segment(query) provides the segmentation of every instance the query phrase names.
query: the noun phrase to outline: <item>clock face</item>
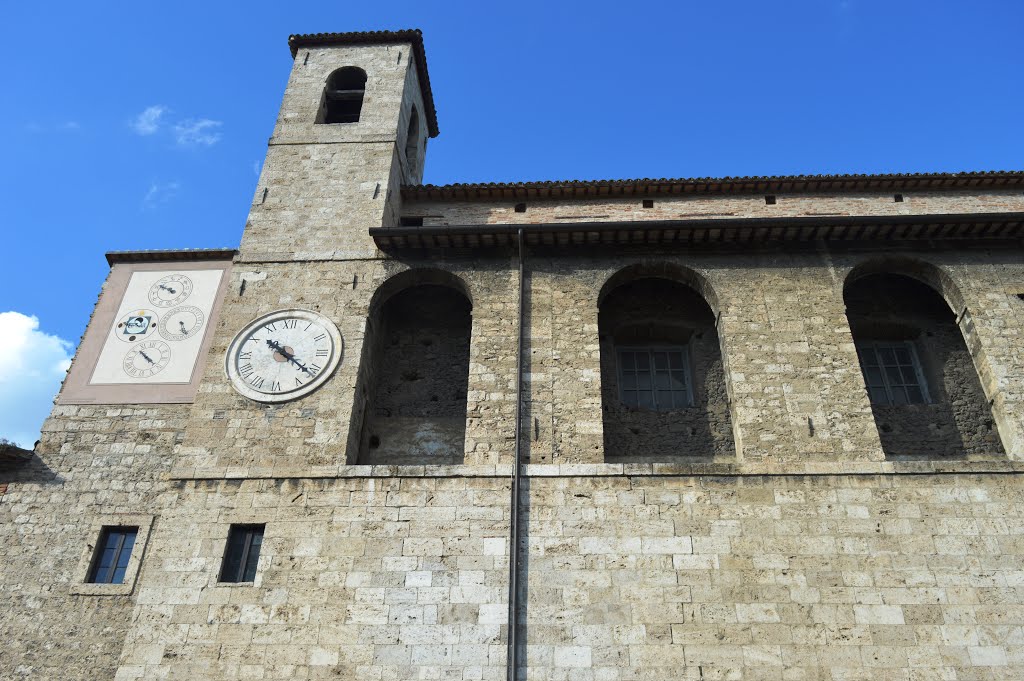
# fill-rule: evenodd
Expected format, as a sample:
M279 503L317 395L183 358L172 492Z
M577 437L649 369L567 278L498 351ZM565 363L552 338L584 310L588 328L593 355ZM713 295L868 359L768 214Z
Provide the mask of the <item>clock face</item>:
M148 296L150 303L159 308L168 308L182 303L192 292L193 284L190 278L183 274L171 274L160 279L149 288Z
M154 376L167 367L171 358L171 350L168 344L159 340L147 340L133 346L125 356L122 362L122 368L131 378L146 379Z
M193 337L201 329L205 318L204 313L198 307L185 305L173 308L165 312L159 319L158 328L160 336L169 341L178 341Z
M329 378L340 362L343 346L341 335L333 323L319 314L303 310L281 310L256 319L238 333L229 346L226 361L226 372L234 388L246 397L262 402L281 402L298 398L313 391Z
M158 323L158 316L155 311L146 309L138 309L130 312L119 319L115 331L115 337L119 340L126 342L136 342L147 338L156 330Z

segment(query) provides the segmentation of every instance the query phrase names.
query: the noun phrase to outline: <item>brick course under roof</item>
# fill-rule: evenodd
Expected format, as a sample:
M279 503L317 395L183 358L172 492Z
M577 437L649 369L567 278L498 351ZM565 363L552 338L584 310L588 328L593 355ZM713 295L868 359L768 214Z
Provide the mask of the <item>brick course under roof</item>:
M679 178L602 180L572 180L507 183L460 183L444 185L419 185L402 187L402 197L407 200L458 199L482 200L588 198L592 197L681 194L786 193L873 191L929 191L947 189L1000 189L1024 187L1024 171L983 171L952 173L859 174Z
M298 34L290 35L288 41L293 59L301 47L344 45L386 44L405 43L411 44L423 95L430 137L436 137L439 133L436 111L429 79L422 33L419 29L407 29L395 31L379 31L332 33Z

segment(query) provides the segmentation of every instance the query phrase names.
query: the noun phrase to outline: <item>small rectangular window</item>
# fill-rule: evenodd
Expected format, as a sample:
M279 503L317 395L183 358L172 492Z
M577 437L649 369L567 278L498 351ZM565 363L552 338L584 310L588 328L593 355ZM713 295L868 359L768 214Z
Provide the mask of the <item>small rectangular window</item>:
M876 342L858 343L856 347L871 404L888 405L924 404L929 402L927 390L920 364L912 342Z
M764 196L766 205L774 205L778 202L776 196L772 195L766 195L765 198Z
M93 562L90 568L87 581L91 583L110 584L122 584L138 531L138 527L104 527L101 532Z
M265 525L231 525L219 582L254 582L256 571Z
M400 219L400 226L417 227L422 227L424 223L424 218L421 216L401 216Z
M650 199L643 199L642 204L643 208L653 208L654 206L654 201Z
M690 385L687 346L653 346L649 347L624 347L618 349L618 360L620 395L622 401L626 406L664 411L692 406L692 396Z
M894 202L904 202L904 196L901 194L894 194Z

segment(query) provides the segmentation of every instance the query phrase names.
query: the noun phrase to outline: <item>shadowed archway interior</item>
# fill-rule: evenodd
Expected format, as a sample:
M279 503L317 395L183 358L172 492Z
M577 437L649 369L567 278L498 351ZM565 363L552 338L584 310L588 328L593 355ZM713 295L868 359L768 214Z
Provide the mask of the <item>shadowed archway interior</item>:
M973 361L953 313L944 299L933 288L917 279L895 273L875 272L850 281L843 292L848 318L884 453L891 458L969 458L1004 457L1004 452Z

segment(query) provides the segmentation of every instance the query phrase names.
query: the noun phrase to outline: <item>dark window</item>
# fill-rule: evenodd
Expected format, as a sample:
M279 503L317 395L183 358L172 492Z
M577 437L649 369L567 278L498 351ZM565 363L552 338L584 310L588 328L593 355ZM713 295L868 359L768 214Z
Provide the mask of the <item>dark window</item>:
M411 113L407 134L405 149L410 173L415 172L418 162L420 132L419 127L419 120L417 110L413 106Z
M525 213L527 209L526 203L517 203L514 207L514 212L519 213Z
M895 194L894 197L894 202L904 202L904 196L901 194Z
M319 113L316 122L326 124L358 122L365 92L366 74L363 70L355 67L346 67L333 72L329 77L324 92Z
M137 527L106 527L102 530L96 553L88 577L88 583L122 584L137 534Z
M404 226L419 227L423 226L424 222L424 218L421 216L400 216L400 226Z
M231 525L220 578L220 582L250 582L254 581L265 525Z
M765 198L765 203L768 205L775 205L777 202L776 196L772 195L766 195Z
M884 405L924 404L929 401L926 387L918 358L912 343L905 342L880 342L860 343L856 346L871 404Z
M628 406L663 411L692 406L686 346L659 346L654 347L627 347L618 349L619 381L622 402Z
M650 199L643 199L642 204L643 208L653 208L654 206L654 201Z

